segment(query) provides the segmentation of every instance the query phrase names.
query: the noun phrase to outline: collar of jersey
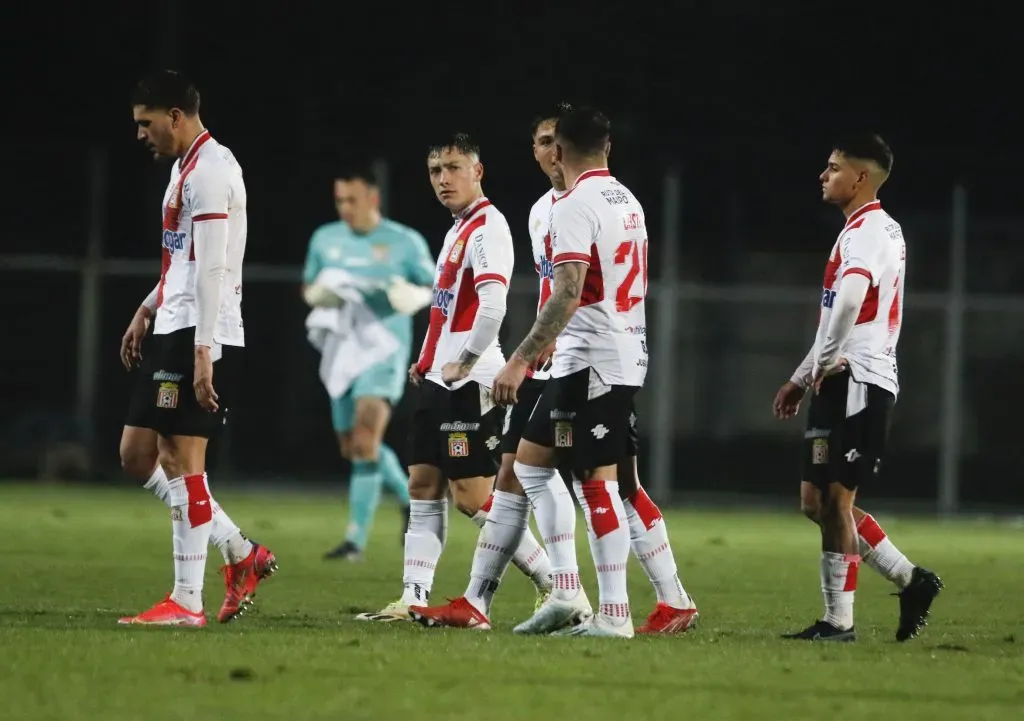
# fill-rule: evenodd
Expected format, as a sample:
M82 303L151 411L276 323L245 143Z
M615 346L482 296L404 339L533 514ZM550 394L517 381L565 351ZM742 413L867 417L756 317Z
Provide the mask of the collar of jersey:
M453 215L453 219L456 223L470 218L479 210L491 204L487 196L483 196L469 206L458 213Z
M203 130L193 141L185 155L179 161L179 168L184 168L191 162L203 144L212 138L209 130Z

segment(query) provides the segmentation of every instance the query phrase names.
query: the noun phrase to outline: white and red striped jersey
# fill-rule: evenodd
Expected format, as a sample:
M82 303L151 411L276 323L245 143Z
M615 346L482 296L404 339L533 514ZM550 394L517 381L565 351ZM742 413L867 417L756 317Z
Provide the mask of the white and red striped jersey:
M418 371L428 380L446 387L441 378L443 364L457 360L475 322L479 301L476 289L487 283L500 283L507 290L514 263L512 236L506 218L485 198L481 198L456 217L453 226L447 233L437 261L428 329L417 364ZM492 387L494 378L506 362L496 338L480 357L467 378L450 386L455 389L473 380L485 388Z
M643 208L631 191L613 177L607 169L594 169L582 174L567 193L552 204L550 230L554 267L567 262L584 263L588 265L579 307L558 339L551 373L553 377L563 377L588 367L593 368L604 384L642 387L646 376L648 357L646 339L645 300L647 285L648 238Z
M539 277L539 292L537 308L538 313L551 294L553 279L553 268L549 228L551 207L556 199L562 196L565 192L552 189L540 197L533 205L529 215L529 231L535 268ZM550 377L550 370L529 370L528 376L538 380L545 380Z
M838 354L848 361L852 377L858 382L876 385L896 395L899 389L896 352L902 318L904 289L906 246L900 224L881 208L880 202L876 200L863 206L850 215L833 248L825 268L820 316L814 349L814 362L816 368L821 347L826 337L834 301L844 277L853 274L863 275L870 280L870 287L861 307L854 328Z
M215 343L244 347L244 333L241 309L242 287L242 266L247 236L246 192L240 167L230 150L213 139L207 131L203 131L195 140L185 155L173 164L170 179L163 201L162 267L158 289L154 334L166 334L197 325L195 250L193 246L193 224L206 221L226 220L228 224L227 257L214 336Z

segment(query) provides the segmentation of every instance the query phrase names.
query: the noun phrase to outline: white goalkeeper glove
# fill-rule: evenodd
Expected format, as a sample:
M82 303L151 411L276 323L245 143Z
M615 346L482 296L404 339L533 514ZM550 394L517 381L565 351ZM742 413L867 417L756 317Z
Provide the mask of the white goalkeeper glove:
M339 296L323 285L319 285L314 283L306 287L303 292L303 298L309 307L318 308L336 308L342 305L343 301Z
M428 287L420 286L410 283L405 279L399 276L393 276L386 292L389 302L394 310L398 313L406 315L412 315L430 304L433 298L433 289Z

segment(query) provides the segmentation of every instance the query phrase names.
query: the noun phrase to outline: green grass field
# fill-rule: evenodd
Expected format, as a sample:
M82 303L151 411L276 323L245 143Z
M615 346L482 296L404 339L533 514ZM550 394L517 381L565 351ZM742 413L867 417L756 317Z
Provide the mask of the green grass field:
M319 555L338 540L344 521L340 502L324 497L225 492L217 498L244 530L276 551L282 569L261 588L256 613L231 624L196 630L122 628L115 625L118 615L142 610L171 589L172 568L168 514L160 502L144 491L1 485L0 504L3 550L0 560L0 717L14 720L309 719L471 719L475 721L677 719L727 721L731 719L925 719L1006 720L1024 717L1024 530L1006 525L966 522L945 524L880 517L895 542L915 560L938 571L948 586L934 606L932 622L921 637L903 645L892 641L898 606L888 585L865 567L857 597L859 643L836 646L784 642L776 636L814 620L820 612L815 529L796 514L672 513L668 520L684 583L699 601L703 623L687 636L617 640L514 637L509 629L532 610L530 585L512 567L496 600L493 632L430 630L411 624L372 625L352 620L353 612L375 608L398 596L401 572L397 509L381 508L367 563L323 563ZM467 519L452 517L450 538L434 589L435 600L462 594L477 530ZM648 613L654 596L641 570L633 563L630 581L634 614ZM206 596L208 614L214 614L222 599L217 549L211 549ZM596 585L584 538L579 549L584 581L596 600Z

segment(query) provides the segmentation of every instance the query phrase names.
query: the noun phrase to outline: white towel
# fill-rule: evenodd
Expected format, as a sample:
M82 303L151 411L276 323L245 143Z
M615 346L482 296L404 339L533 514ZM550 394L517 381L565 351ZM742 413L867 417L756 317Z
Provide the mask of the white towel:
M388 358L400 348L399 340L381 323L379 318L365 303L361 290L372 290L376 286L341 269L332 268L321 271L315 282L329 289L345 301L339 308L314 308L306 318L307 339L321 353L320 378L332 399L344 395L358 376L374 365Z

